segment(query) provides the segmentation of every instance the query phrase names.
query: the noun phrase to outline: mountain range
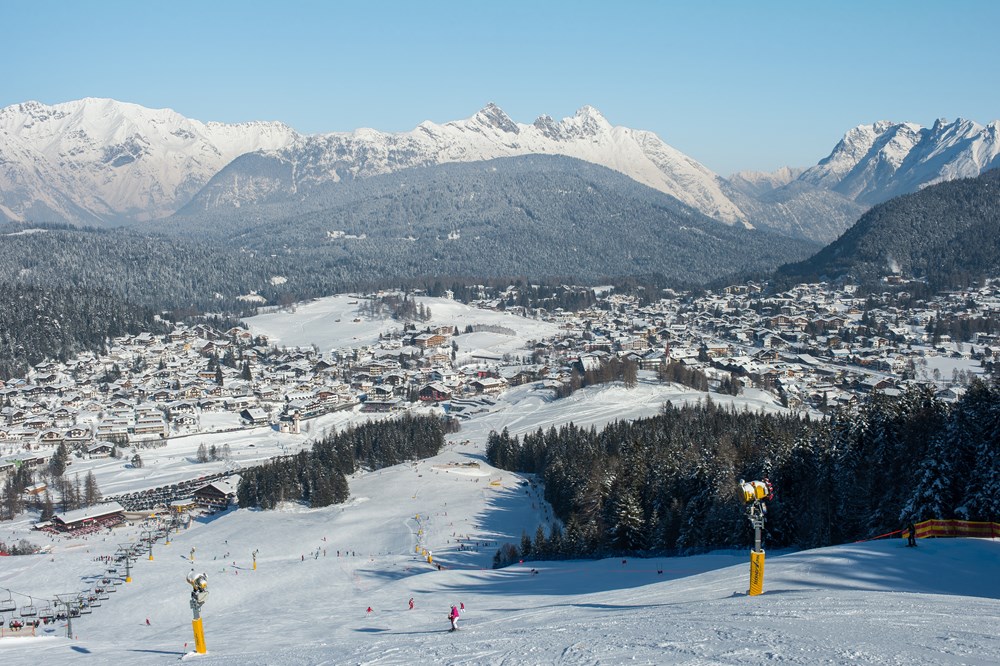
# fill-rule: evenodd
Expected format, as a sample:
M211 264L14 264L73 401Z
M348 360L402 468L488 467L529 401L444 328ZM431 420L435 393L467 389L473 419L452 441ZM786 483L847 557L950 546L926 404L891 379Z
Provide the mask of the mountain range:
M840 235L871 205L943 180L977 175L998 162L1000 122L983 126L969 120L939 121L928 129L912 123L879 122L850 129L829 155L810 169L784 168L772 174L741 172L726 179L664 142L652 132L613 125L595 109L585 105L574 116L557 121L543 114L529 125L515 122L493 103L467 119L439 124L428 121L408 132L390 133L369 129L306 136L279 122L202 123L167 109L154 110L113 100L89 98L50 106L32 101L0 109L0 219L109 226L164 219L181 210L187 214L251 209L265 203L299 203L328 186L420 167L530 155L558 155L571 157L615 170L725 224L770 228L782 234L826 243Z

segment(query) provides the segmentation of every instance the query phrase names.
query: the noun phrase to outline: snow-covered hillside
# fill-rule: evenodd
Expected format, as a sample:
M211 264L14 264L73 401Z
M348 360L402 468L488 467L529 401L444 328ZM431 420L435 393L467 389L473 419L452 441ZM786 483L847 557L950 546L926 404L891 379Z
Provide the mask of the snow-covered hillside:
M193 569L188 554L195 549L194 569L208 573L210 594L203 612L208 653L195 659L204 664L498 664L616 663L665 664L760 663L991 664L1000 650L996 628L1000 582L994 570L1000 542L984 540L924 540L916 550L895 539L794 553L768 553L763 596L746 597L749 577L747 552L723 552L684 558L521 563L498 571L489 568L496 544L514 540L547 519L538 489L483 463L480 431L472 430L435 458L352 477L350 502L314 511L290 506L274 512L236 510L198 521L135 563L132 583L122 584L99 609L73 621L74 640L65 638L65 622L40 628L40 638L0 639L0 658L6 663L154 664L194 658L186 575ZM58 541L48 555L0 558L0 587L11 588L18 603L85 588L104 576L104 565L94 559L140 537L139 526L84 540ZM465 604L459 632L449 634L445 614L451 604ZM434 565L416 551L429 548ZM258 551L257 570L252 570L253 551Z
M318 510L289 505L272 512L239 509L200 518L135 562L132 583L123 583L93 612L73 620L74 639L67 639L65 622L41 626L35 638L0 638L2 664L155 664L187 659L207 664L593 664L826 663L989 664L999 655L1000 578L995 573L1000 541L938 539L909 550L897 539L800 552L768 554L763 597L748 597L749 569L747 552L723 552L680 558L521 563L498 571L490 568L496 548L553 520L534 480L491 467L484 459L485 440L492 429L520 434L572 422L584 427L655 414L663 403L702 401L706 394L682 387L641 381L634 390L611 384L587 388L559 401L540 383L518 386L465 412L470 416L438 456L350 477L350 500ZM194 463L198 446L230 446L234 463L245 465L307 446L311 437L370 418L359 411L338 411L307 421L304 434L286 434L265 428L173 438L163 447L143 451L144 468L133 470L117 459L73 460L72 473L93 471L104 493L140 490L223 470L227 462ZM0 599L42 606L55 595L93 589L108 573L100 558L142 538L142 523L73 540L30 533L31 515L0 524L0 541L11 543L25 536L48 547L44 555L0 558ZM323 352L376 339L384 323L354 320L358 305L339 297L248 320L253 330L273 336L276 344L316 344ZM443 299L426 299L434 322L489 325L494 330L460 335L460 354L476 349L517 355L530 337L546 335L548 324L469 308ZM208 654L194 657L187 577L192 568L209 576L209 595L203 614ZM749 391L738 397L713 395L713 401L738 408L782 410L767 393ZM459 632L449 634L445 614L451 604L465 604Z

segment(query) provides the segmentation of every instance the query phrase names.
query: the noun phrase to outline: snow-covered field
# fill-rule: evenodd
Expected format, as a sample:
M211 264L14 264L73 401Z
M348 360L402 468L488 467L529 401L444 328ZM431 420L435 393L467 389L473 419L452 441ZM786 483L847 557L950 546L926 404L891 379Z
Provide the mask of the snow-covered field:
M339 295L296 305L293 312L281 311L256 316L245 320L254 335L267 334L270 343L278 346L307 347L315 344L322 353L341 348L376 344L380 335L402 330L403 322L388 318L374 320L359 315L359 305L365 300L355 296ZM485 350L499 355L524 349L525 342L553 335L560 329L555 324L517 316L503 312L480 309L449 299L423 297L416 300L430 309L431 319L420 326L436 326L453 325L463 332L467 326L485 325L504 327L516 332L514 336L495 333L477 333L458 336L459 354L471 354L479 350Z
M491 468L482 457L488 432L507 427L513 435L571 421L584 426L654 414L663 403L705 399L703 393L642 382L633 390L611 385L587 389L561 401L535 384L513 388L491 405L481 404L437 457L351 477L351 498L346 504L314 510L291 505L272 513L241 509L200 519L136 562L131 583L124 584L91 614L73 620L74 639L66 639L65 623L39 628L40 638L0 639L0 664L153 664L186 658L207 664L754 664L759 663L1000 664L1000 542L985 540L928 540L909 550L897 539L768 556L763 596L748 598L749 560L747 552L723 552L685 558L524 563L496 571L489 568L498 544L517 541L548 519L539 490L515 474ZM235 462L248 462L302 446L323 431L368 417L348 410L309 421L310 434L284 435L268 429L194 436L142 453L147 467L131 471L120 461L76 461L70 472L93 469L105 493L157 485L222 469L225 463L191 464L198 444L230 444ZM141 525L83 539L43 538L51 552L35 556L0 558L0 588L10 588L17 605L89 589L104 575L105 566L94 559L140 538ZM326 349L348 344L325 327L290 322L310 306L300 306L294 316L253 326L279 338L278 344L317 344ZM196 570L208 573L210 595L203 611L208 654L194 657L187 582L192 548ZM731 399L738 408L781 409L764 393ZM0 525L0 539L34 538L25 519ZM466 605L458 633L449 633L445 615L452 602ZM359 335L378 337L374 324L357 323ZM252 570L252 552L258 551L257 570ZM430 551L433 564L417 551Z

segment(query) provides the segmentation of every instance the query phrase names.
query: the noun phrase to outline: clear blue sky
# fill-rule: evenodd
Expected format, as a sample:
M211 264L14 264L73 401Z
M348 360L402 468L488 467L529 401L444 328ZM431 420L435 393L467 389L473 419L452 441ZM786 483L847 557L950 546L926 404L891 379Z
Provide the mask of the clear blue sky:
M965 117L983 123L1000 118L1000 2L964 0L946 2L871 0L613 2L522 0L265 2L254 0L9 1L0 3L4 50L0 59L0 107L33 99L50 104L86 97L108 97L156 108L168 107L199 121L281 120L302 133L346 131L360 127L402 132L425 120L440 122L468 117L492 100L518 122L529 122L542 113L561 119L589 103L615 124L648 130L724 176L736 170L810 165L825 157L848 128L881 119L929 124L937 118Z

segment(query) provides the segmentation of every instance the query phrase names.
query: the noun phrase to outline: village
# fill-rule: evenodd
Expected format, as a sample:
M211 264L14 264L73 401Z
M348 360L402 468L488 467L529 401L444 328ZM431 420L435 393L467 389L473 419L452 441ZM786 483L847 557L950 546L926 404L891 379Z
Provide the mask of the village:
M775 408L821 415L837 406L851 405L869 392L899 393L912 383L931 384L941 399L957 400L972 377L991 369L1000 340L996 333L977 331L971 343L956 341L928 325L935 320L989 319L1000 313L1000 283L993 281L978 289L939 295L913 308L875 307L852 288L807 283L780 294L764 296L758 284L739 285L697 295L665 290L660 299L641 305L636 297L604 292L595 307L576 312L513 307L504 316L545 323L548 334L537 339L517 339L499 351L472 346L485 333L510 340L520 333L497 323L446 324L432 321L423 326L392 320L380 322L377 338L352 347L276 346L261 332L237 326L223 332L206 325L177 326L166 336L143 334L113 340L104 356L85 352L67 364L47 362L34 367L26 377L0 382L0 479L22 466L43 467L61 446L79 460L114 457L139 466L143 455L195 434L265 428L300 436L309 420L332 412L389 413L432 404L446 417L462 420L491 407L499 394L526 383L559 396L592 383L619 379L600 371L610 365L634 369L631 382L667 382L679 377L696 378L689 385L707 392L739 393L752 387L773 397ZM180 495L134 487L115 498L127 504L132 494L151 494L163 501L176 501ZM229 444L198 452L198 461L229 459ZM470 305L484 315L502 308L500 301L481 300ZM47 489L39 481L24 492L38 496ZM352 297L350 308L356 312L366 297ZM430 309L447 300L423 298ZM191 479L205 476L193 469Z

